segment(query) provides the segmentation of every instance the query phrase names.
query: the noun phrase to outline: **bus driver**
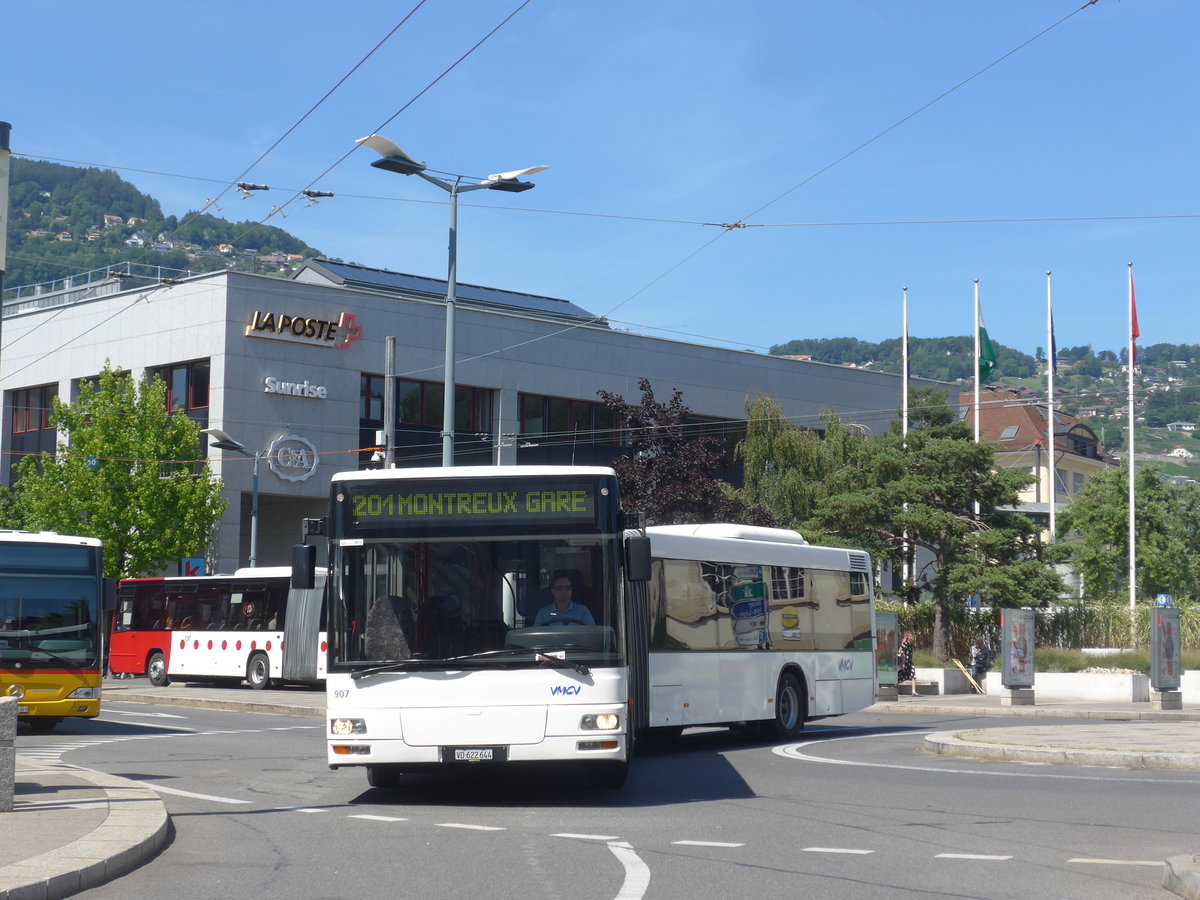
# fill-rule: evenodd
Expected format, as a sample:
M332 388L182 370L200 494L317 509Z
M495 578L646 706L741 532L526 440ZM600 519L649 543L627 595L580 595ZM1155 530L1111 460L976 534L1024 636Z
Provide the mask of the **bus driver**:
M534 619L534 626L563 625L595 625L594 618L587 607L573 601L573 585L570 575L561 571L556 573L551 577L550 588L552 602L541 608Z

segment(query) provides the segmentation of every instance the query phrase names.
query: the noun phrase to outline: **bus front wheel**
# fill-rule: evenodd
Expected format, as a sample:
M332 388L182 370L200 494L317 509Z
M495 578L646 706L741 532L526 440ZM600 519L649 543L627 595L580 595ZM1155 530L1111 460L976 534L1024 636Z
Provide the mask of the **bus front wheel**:
M248 661L246 679L252 689L261 690L270 687L270 670L268 657L260 652L252 655Z
M146 670L150 683L157 687L162 687L169 684L169 679L167 671L167 665L164 654L160 652L155 652L150 657L147 663Z
M774 740L790 740L796 738L803 731L807 710L807 699L800 680L793 672L788 671L781 675L778 683L775 705L775 717L766 723L767 736Z
M59 717L42 717L32 717L27 720L32 730L41 733L46 733L54 730L58 724L62 721Z
M367 778L369 787L383 789L396 789L399 784L400 773L397 768L390 766L367 766Z

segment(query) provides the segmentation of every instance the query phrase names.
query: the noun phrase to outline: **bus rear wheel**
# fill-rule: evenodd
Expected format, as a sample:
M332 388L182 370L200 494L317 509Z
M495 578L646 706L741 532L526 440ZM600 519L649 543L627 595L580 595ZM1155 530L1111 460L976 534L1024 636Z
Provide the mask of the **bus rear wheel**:
M146 671L150 682L153 686L162 687L169 684L169 679L167 671L167 665L164 654L160 652L156 652L150 655L146 668Z
M250 658L247 665L246 679L252 689L261 690L268 688L271 682L269 661L267 656L262 653L255 653Z
M793 672L787 671L780 676L777 688L774 719L765 721L764 736L772 740L791 740L799 736L803 730L807 712L807 699L800 680Z

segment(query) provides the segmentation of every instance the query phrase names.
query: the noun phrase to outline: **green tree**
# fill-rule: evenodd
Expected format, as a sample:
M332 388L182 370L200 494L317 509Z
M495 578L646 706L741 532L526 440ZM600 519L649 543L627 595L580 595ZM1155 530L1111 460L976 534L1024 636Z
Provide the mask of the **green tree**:
M1158 467L1148 466L1138 470L1135 478L1136 570L1136 597L1147 598L1163 593L1195 598L1200 592L1200 488L1166 479ZM1128 592L1128 466L1122 466L1121 470L1105 472L1093 478L1075 495L1070 506L1057 519L1058 535L1064 536L1077 531L1083 541L1070 544L1072 563L1082 576L1085 596L1092 599L1115 598Z
M853 444L864 439L862 434L846 427L835 413L822 414L822 431L794 426L785 416L778 402L764 393L747 401L747 435L734 452L744 465L744 486L738 493L747 507L764 507L784 526L799 530L816 512L824 496L827 479L850 461Z
M826 418L826 441L790 425L767 398L759 398L752 410L747 439L740 452L746 465L747 499L760 502L815 543L848 545L865 550L900 571L907 546L922 548L932 562L914 575L903 591L911 597L925 590L933 595L935 610L933 653L939 659L950 657L950 606L973 594L994 605L1037 605L1057 598L1063 587L1052 565L1063 551L1040 543L1038 527L1026 517L1003 510L1013 505L1029 478L1025 472L995 468L995 444L973 442L970 430L947 404L945 394L927 389L910 394L910 431L906 438L896 426L887 434L867 437L851 433L832 416Z
M11 492L24 520L13 524L99 538L104 542L105 575L116 578L155 574L180 557L200 555L211 543L212 531L226 509L219 480L213 478L202 454L198 424L180 412L167 413L165 384L159 379L140 383L106 365L97 382L83 382L74 405L55 399L52 422L67 435L53 454L25 458L18 467L19 479ZM0 514L11 507L11 503L0 503Z

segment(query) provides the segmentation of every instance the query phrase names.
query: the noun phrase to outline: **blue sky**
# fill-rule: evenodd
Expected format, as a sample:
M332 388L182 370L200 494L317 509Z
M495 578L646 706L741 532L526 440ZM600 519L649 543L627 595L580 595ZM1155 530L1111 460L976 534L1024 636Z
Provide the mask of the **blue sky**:
M523 0L429 0L274 150L245 172L399 23L418 1L319 3L302 0L183 4L127 0L118 7L80 3L8 5L0 70L0 120L10 121L16 155L110 167L178 215L197 209L238 178L273 187L248 199L226 192L216 215L258 222L306 186L338 194L311 207L295 201L270 220L334 257L413 274L445 277L447 196L423 181L374 170L365 147L337 165L358 138L377 130L434 169L477 176L541 163L536 189L521 195L477 190L460 201L458 278L466 282L566 298L635 332L757 350L791 339L850 336L879 341L899 333L901 288L908 286L911 335L925 337L971 333L973 280L977 278L991 339L1030 352L1045 344L1045 271L1052 270L1057 345L1117 349L1126 345L1126 263L1134 262L1142 343L1200 342L1200 198L1196 149L1200 139L1200 2L1186 0L1004 0L840 1L532 0L472 52ZM704 223L759 225L729 231Z

